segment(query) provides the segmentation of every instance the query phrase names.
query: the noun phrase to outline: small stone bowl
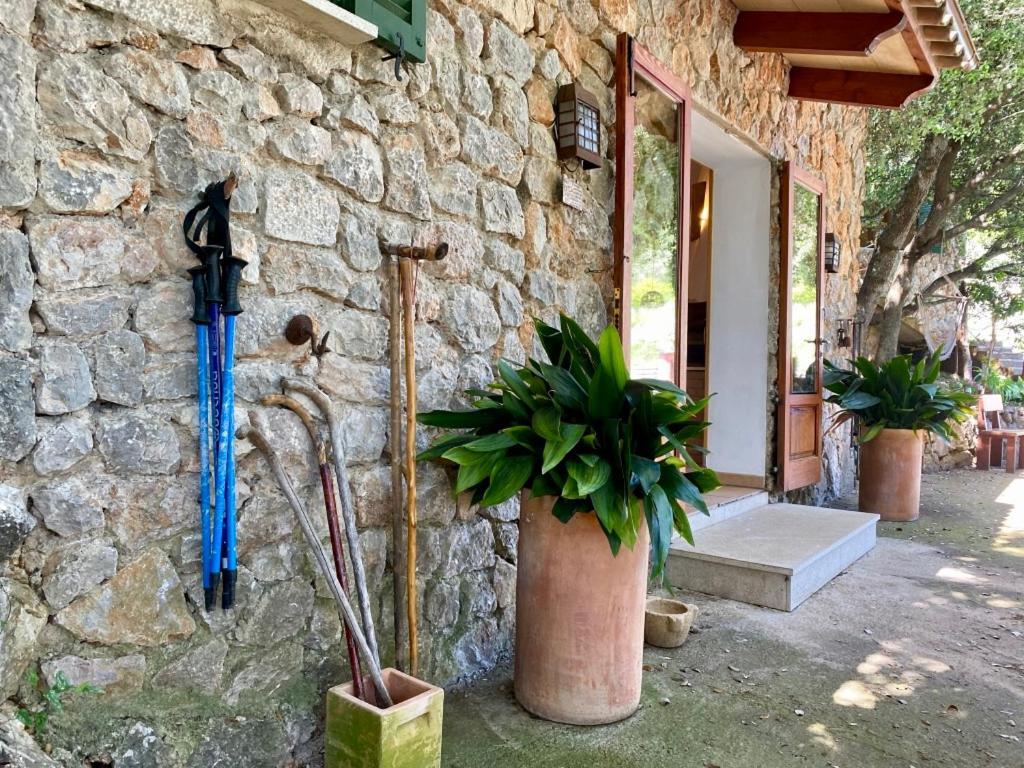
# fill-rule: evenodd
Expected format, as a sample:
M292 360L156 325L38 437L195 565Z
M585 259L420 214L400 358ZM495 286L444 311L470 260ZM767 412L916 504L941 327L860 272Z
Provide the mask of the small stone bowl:
M646 604L644 641L650 645L663 648L677 648L685 642L699 610L697 606L666 598L656 597L648 597Z

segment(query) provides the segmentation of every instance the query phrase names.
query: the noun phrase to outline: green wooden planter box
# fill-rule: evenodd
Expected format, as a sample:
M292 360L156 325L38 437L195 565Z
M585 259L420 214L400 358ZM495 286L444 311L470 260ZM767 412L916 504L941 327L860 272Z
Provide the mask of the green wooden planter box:
M391 668L382 671L385 684L395 704L384 710L352 696L352 682L330 688L326 696L325 768L438 768L441 762L443 690ZM372 694L373 687L367 678L364 688Z

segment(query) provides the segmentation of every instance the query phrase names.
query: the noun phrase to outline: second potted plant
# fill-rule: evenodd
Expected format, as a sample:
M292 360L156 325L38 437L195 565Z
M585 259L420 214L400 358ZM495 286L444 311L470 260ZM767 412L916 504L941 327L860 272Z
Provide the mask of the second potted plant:
M857 359L852 370L841 369L826 360L824 386L833 394L825 400L841 408L831 430L856 417L860 419L860 462L859 509L878 513L883 521L914 521L919 515L924 432L931 432L945 439L951 439L950 423L963 421L971 415L977 398L970 393L942 387L939 381L940 356L938 351L929 358L913 364L908 356L897 356L879 366L866 358Z
M536 320L536 331L550 363L531 359L524 367L499 362L500 378L484 390L468 390L474 409L467 411L432 411L418 416L424 425L464 431L440 437L420 459L443 459L458 465L455 493L469 492L476 504L495 505L522 493L517 586L515 693L524 708L544 718L572 724L610 723L628 716L639 706L648 564L653 578L662 576L674 531L693 542L685 505L708 512L701 494L718 486L715 473L694 463L688 447L708 426L699 416L707 401L695 402L671 382L629 379L618 334L609 326L595 345L575 322L563 315L559 330Z

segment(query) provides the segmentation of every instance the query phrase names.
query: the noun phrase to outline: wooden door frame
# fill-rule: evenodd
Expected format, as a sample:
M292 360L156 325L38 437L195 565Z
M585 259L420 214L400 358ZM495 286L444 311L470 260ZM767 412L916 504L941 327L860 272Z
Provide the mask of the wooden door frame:
M816 484L821 479L823 438L823 346L821 336L823 325L823 297L825 286L824 253L825 231L825 211L827 204L827 187L823 180L791 161L786 161L781 168L780 201L780 245L781 255L779 300L780 304L779 322L778 371L779 376L778 441L777 446L780 490L788 491ZM817 394L791 394L790 389L792 381L792 369L790 329L791 287L791 272L794 242L793 214L795 187L798 183L819 196L818 214L817 315L818 322L817 355ZM815 431L815 454L813 458L791 463L789 459L790 420L789 411L792 406L816 406Z
M630 266L633 249L634 138L636 93L634 87L635 77L641 77L678 105L679 169L677 253L677 300L675 371L677 384L685 389L686 377L686 352L689 238L691 115L691 93L687 84L626 32L618 35L615 77L616 135L616 151L615 211L613 237L614 275L616 291L615 316L628 366L630 346Z

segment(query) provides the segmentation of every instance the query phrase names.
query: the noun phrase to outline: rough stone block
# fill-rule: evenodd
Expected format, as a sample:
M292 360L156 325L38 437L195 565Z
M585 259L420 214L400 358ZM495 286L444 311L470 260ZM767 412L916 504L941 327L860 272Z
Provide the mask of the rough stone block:
M35 151L37 140L35 95L36 87L36 54L28 42L14 35L0 34L0 61L4 62L4 77L0 79L0 207L25 208L32 202L36 194Z
M171 641L187 638L195 631L195 624L188 611L178 576L166 555L156 550L150 550L123 568L108 582L76 600L58 614L55 621L84 641L105 645L123 644L152 647Z
M29 241L21 232L14 230L0 230L0 349L14 352L26 349L31 345L32 329L29 313L33 298L34 277L29 258Z
M324 175L333 180L362 199L371 202L379 202L384 196L383 167L380 150L374 140L366 134L352 130L343 130L334 134L334 153L326 163L323 171Z
M315 245L332 245L336 242L340 211L335 193L301 173L280 170L266 173L264 185L266 205L264 225L266 233L272 237Z
M179 442L173 429L164 419L145 413L133 412L122 415L106 415L100 421L97 431L97 446L108 467L111 471L129 474L170 474L177 470L180 461Z
M109 540L89 540L82 542L74 543L63 549L58 550L50 557L44 570L42 589L48 603L53 611L58 611L70 604L73 600L114 575L117 569L118 553Z
M51 341L40 347L39 358L41 378L36 391L36 403L39 414L58 415L72 412L85 407L95 399L96 393L93 387L90 370L85 356L76 344L65 341Z
M32 459L34 469L39 474L44 476L71 468L91 452L93 445L93 435L86 415L55 420L49 420L44 423Z

